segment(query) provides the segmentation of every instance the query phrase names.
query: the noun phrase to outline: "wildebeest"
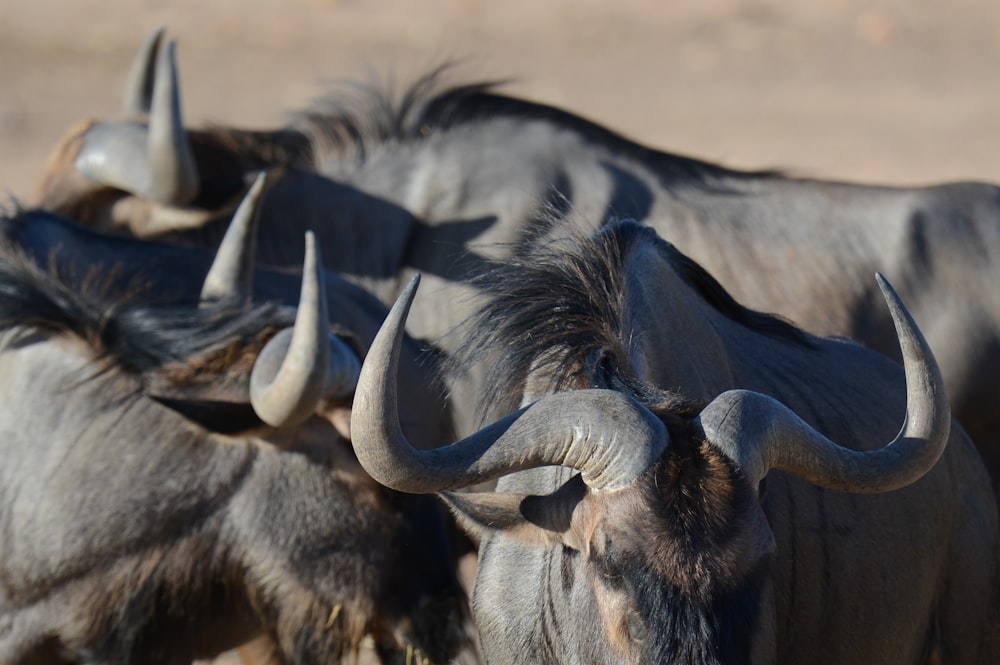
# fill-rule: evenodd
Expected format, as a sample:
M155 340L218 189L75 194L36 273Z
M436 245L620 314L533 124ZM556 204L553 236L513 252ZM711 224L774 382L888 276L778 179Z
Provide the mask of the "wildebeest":
M59 252L62 263L70 263L81 272L91 267L114 273L121 278L143 279L190 299L198 297L216 257L212 250L184 249L168 243L143 242L92 231L66 218L43 210L34 209L0 219L0 237L18 245L43 264L52 252ZM227 271L235 275L254 300L279 302L291 306L297 305L301 270L288 271L253 268L254 248L260 244L257 234L261 218L258 207L265 201L263 179L258 178L244 202L247 207L240 223L230 225L237 241L225 253L235 255L226 259ZM328 311L332 324L350 332L363 353L378 330L387 308L370 293L345 280L337 272L324 271L324 280ZM423 447L435 447L450 436L447 407L441 396L442 388L412 392L411 410L403 419ZM402 364L403 381L413 386L425 386L439 375L436 358L425 353L424 346L407 338Z
M218 127L184 133L171 51L163 49L159 76L137 76L128 96L128 116L149 110L152 123L175 130L146 133L144 116L122 123L100 122L75 129L61 145L38 191L38 202L104 229L192 244L216 243L251 171L269 167L276 171L264 214L260 255L265 262L292 266L302 260L299 238L306 227L316 230L328 265L365 285L390 304L415 270L423 273L426 289L407 325L411 333L452 352L462 341L450 331L472 311L476 290L469 282L546 230L539 220L567 210L594 227L609 215L643 221L703 265L745 305L783 315L815 334L845 334L898 359L893 330L869 275L880 270L896 284L936 350L955 412L1000 480L1000 370L1000 188L973 182L911 188L876 187L789 177L773 172L742 172L649 148L562 109L498 94L489 83L443 87L440 72L420 80L396 100L382 91L334 96L278 130L256 132ZM197 165L197 193L176 200L148 191L149 163ZM186 140L152 142L175 147L181 155L155 160L147 157L148 138L185 135ZM151 40L136 70L152 73L157 40ZM179 181L174 190L193 188Z
M468 340L474 355L495 360L489 386L495 399L523 407L457 444L427 452L413 450L393 424L397 390L393 373L398 340L415 286L404 292L365 360L354 404L353 442L362 465L377 479L404 492L439 492L498 477L497 493L446 493L461 522L482 540L473 607L487 663L867 664L998 662L998 547L996 503L977 452L958 425L952 425L941 377L928 346L891 287L884 287L903 351L907 376L894 361L847 340L818 338L737 304L710 275L647 227L623 221L582 239L571 233L550 245L540 245L495 270L484 287L492 294Z
M434 498L406 496L377 485L359 466L344 435L359 362L369 340L349 327L379 302L323 272L312 238L308 238L304 277L250 271L244 262L229 263L228 243L215 264L204 265L201 252L100 236L49 213L25 212L0 221L0 467L0 662L18 665L49 663L185 663L221 652L263 632L273 662L321 663L348 662L368 635L381 663L446 662L469 642L464 630L465 595L457 581L445 516ZM413 398L424 407L418 419L448 431L443 412L429 407L427 385ZM273 299L247 298L250 279L267 286ZM301 302L287 306L284 288L301 283ZM239 215L231 239L246 232L246 215ZM330 329L326 309L339 324ZM425 441L430 430L413 429ZM190 288L205 275L204 288Z

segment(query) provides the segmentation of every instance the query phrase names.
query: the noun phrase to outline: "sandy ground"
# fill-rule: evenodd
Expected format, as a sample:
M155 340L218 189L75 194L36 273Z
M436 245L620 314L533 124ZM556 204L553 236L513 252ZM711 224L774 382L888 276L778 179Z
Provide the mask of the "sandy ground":
M194 125L215 121L250 126L274 125L328 89L331 79L391 78L404 82L444 60L458 60L463 78L510 79L509 91L568 108L654 146L742 167L777 167L808 175L907 184L962 178L1000 181L1000 2L981 0L863 2L859 0L671 0L504 0L380 0L0 0L0 192L28 199L51 150L67 127L84 118L115 116L125 73L137 45L155 27L165 25L177 41L187 120Z

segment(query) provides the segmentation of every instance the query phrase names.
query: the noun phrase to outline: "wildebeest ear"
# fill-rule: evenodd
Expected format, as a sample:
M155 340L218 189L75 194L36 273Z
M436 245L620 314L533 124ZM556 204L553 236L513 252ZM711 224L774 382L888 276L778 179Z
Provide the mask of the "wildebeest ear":
M588 490L578 475L555 492L543 496L515 493L492 492L474 493L446 492L439 494L453 511L460 526L475 540L480 541L486 536L501 532L522 544L544 546L563 545L579 550L572 528L574 511Z

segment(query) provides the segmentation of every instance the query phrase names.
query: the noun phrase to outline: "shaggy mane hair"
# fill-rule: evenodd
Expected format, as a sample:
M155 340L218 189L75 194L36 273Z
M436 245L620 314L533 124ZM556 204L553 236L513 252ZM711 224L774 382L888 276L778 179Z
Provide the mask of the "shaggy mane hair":
M579 368L586 368L595 385L589 387L622 389L652 408L658 407L662 393L635 383L628 368L629 348L633 331L626 329L627 257L638 243L652 244L683 280L712 307L731 320L755 332L811 348L811 336L778 317L752 310L739 304L705 269L662 239L650 228L630 220L612 220L588 238L568 223L555 234L558 238L528 247L475 280L487 303L462 326L465 341L455 356L451 369L461 372L485 361L490 366L479 408L483 413L490 404L509 411L520 394L534 363L558 352L560 365L551 369L565 382L578 377Z
M98 356L130 373L138 374L205 354L235 357L262 346L271 336L293 321L273 303L249 307L242 302L222 301L201 307L189 297L166 294L135 280L123 283L114 271L89 270L80 276L60 263L58 254L51 255L46 269L40 267L18 247L0 241L0 330L24 327L64 334L71 334L87 342Z
M557 107L505 95L497 91L505 81L486 81L449 85L446 80L454 65L444 64L420 77L400 94L395 94L389 85L348 83L314 104L311 108L295 115L292 125L312 138L317 159L326 150L340 153L353 150L361 161L371 147L385 143L418 141L433 133L472 123L504 118L549 122L576 132L587 140L630 155L656 171L665 187L675 180L695 179L700 180L770 176L780 177L780 172L770 170L751 172L737 171L692 158L663 152L646 147L596 123Z

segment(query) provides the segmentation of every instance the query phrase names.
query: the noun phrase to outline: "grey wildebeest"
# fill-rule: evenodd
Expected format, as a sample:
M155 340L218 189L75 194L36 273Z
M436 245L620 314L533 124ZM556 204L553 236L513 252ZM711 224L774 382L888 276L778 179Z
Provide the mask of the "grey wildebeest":
M597 124L557 108L498 94L489 83L442 87L439 72L420 80L397 100L379 90L335 96L277 130L257 132L218 127L184 132L172 49L157 50L158 34L141 52L127 96L126 121L91 123L74 129L59 148L37 194L39 203L103 229L191 244L217 243L252 170L267 168L276 171L264 213L260 254L264 262L285 265L301 262L301 232L310 227L316 232L328 264L390 303L415 270L424 274L424 293L407 325L412 334L452 352L462 341L449 332L472 311L478 291L469 281L545 230L539 220L566 209L593 227L611 215L643 221L708 269L742 304L778 313L813 333L847 335L898 359L893 328L869 275L880 270L896 284L936 350L956 416L980 447L991 471L1000 480L1000 289L1000 189L989 184L961 183L912 188L877 187L789 177L773 172L743 172L645 147ZM180 174L167 193L151 191L153 169ZM459 424L467 433L475 418Z
M72 263L77 273L97 267L125 278L145 280L190 299L198 297L213 265L218 265L216 272L230 275L254 300L278 302L290 306L297 305L300 286L299 270L289 271L254 267L255 248L259 245L260 206L266 201L264 179L259 176L242 202L243 214L226 228L233 235L223 258L217 258L214 249L183 249L168 243L138 242L133 239L96 232L64 217L36 209L0 219L0 237L19 246L43 265L52 252L59 252L62 264ZM343 279L337 272L323 271L327 308L332 324L350 332L363 353L378 330L387 307L369 292ZM438 446L451 435L446 405L441 397L442 389L413 391L404 421L422 447ZM423 346L408 338L402 361L403 382L413 386L425 386L434 381L439 371L435 358L425 353Z
M416 285L404 292L365 360L354 403L352 441L362 465L378 480L404 492L443 492L498 477L497 492L444 494L461 522L481 540L473 609L488 664L512 663L835 664L963 663L985 665L999 661L997 511L989 480L973 444L951 419L939 371L924 339L891 287L883 286L903 351L905 367L847 340L819 338L737 304L709 274L646 227L630 222L608 225L590 238L567 237L518 256L483 281L491 296L468 339L474 356L494 359L489 385L496 403L522 407L454 445L424 452L414 450L394 425L396 344Z
M368 635L380 663L446 663L470 640L464 632L465 594L457 580L445 516L436 499L403 495L378 485L360 468L344 435L360 359L368 344L369 308L382 306L370 295L350 304L360 292L323 272L312 239L308 237L304 277L254 272L242 260L248 253L225 242L216 263L204 264L202 252L100 235L46 212L26 212L0 220L0 481L0 662L10 665L84 663L182 663L214 655L261 634L266 659L277 664L350 662ZM419 419L447 430L443 412L424 401ZM268 284L274 299L246 298L249 279ZM288 307L283 285L302 294ZM435 392L422 385L414 406ZM359 337L350 326L364 319ZM233 229L247 229L240 214ZM423 440L429 430L412 429Z

